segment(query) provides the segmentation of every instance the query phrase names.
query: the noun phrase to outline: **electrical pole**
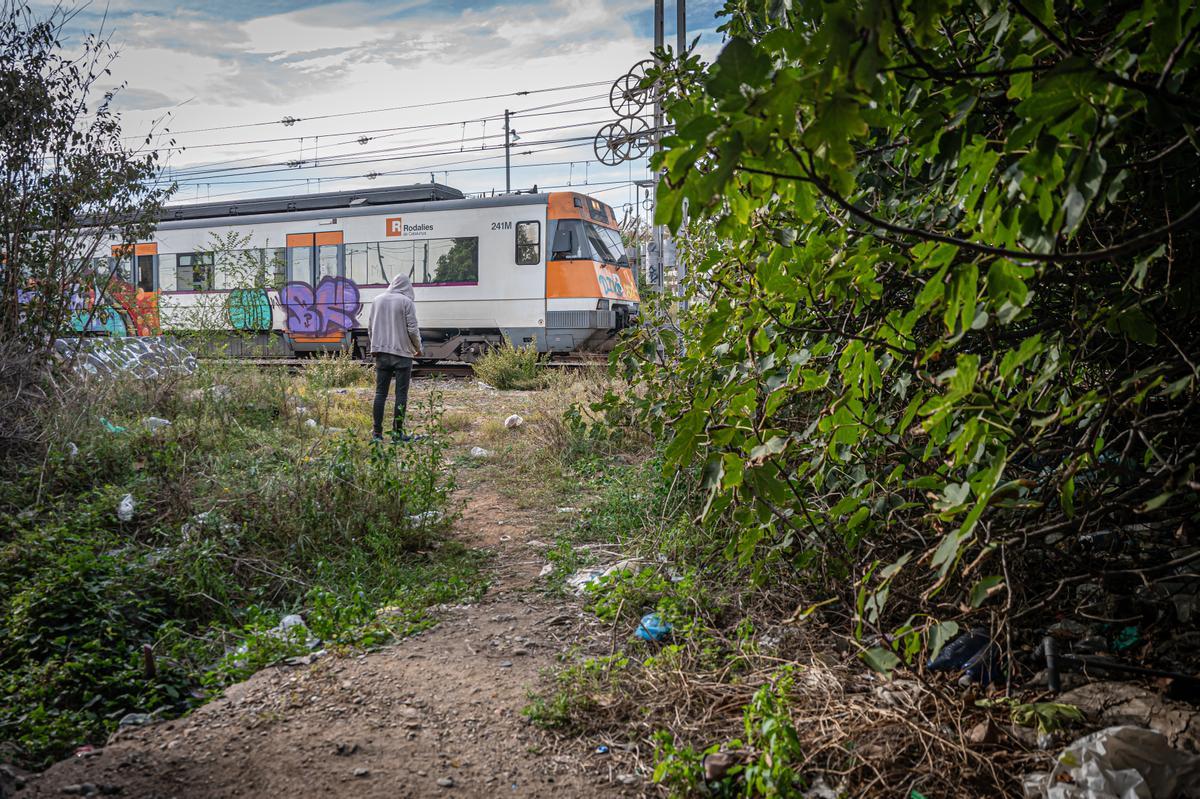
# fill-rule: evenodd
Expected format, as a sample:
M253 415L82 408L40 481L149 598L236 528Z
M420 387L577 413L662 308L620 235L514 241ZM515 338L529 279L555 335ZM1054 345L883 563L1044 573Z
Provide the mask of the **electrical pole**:
M510 127L511 110L506 109L504 113L505 159L506 193L510 193L511 189L510 168L510 150L511 146Z
M654 287L661 292L664 284L663 265L663 227L655 222L653 229L653 244L654 252L650 262L654 265ZM654 13L655 58L659 68L663 66L660 54L664 46L664 0L655 0ZM660 82L654 93L654 122L653 147L655 154L661 151L663 116ZM657 169L654 176L655 184L655 196L654 211L656 216L657 194L659 175Z
M687 48L686 40L686 0L676 0L677 48L676 57L681 59Z
M682 60L687 49L686 16L686 0L676 0L677 48L676 57ZM680 297L681 307L686 311L687 305L684 283L686 275L686 267L681 256L677 240L676 239L675 254L675 265L677 276L677 292ZM687 209L685 200L684 211L684 224L686 224L686 215Z

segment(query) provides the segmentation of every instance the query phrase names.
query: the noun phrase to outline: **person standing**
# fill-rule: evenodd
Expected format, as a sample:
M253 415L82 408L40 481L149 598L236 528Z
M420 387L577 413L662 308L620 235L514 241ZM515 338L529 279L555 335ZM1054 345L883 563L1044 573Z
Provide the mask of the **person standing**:
M396 393L392 429L392 441L408 441L412 438L402 433L408 397L413 359L422 356L420 331L416 312L414 291L409 276L401 274L393 278L387 290L372 302L368 325L370 353L374 355L376 368L376 391L373 408L373 440L382 441L383 418L391 381L395 379Z

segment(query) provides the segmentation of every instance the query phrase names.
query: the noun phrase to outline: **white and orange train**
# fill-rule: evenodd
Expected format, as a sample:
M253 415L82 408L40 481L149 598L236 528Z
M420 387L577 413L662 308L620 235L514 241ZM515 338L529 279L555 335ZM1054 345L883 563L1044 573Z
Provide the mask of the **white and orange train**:
M117 335L151 335L189 328L205 309L210 327L213 307L241 343L249 340L282 355L336 349L366 351L369 305L397 273L407 273L413 280L427 358L469 361L504 338L547 354L606 349L638 313L639 295L611 206L574 192L525 193L473 199L439 183L403 187L167 207L150 242L109 242L114 257L96 265L113 276L97 306L81 316L91 328Z

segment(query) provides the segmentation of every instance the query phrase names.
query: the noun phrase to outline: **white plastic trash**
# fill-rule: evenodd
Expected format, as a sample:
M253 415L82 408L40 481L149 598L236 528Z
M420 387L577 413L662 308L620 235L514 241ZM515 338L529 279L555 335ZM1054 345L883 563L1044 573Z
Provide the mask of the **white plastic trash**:
M1134 726L1118 726L1104 729L1074 741L1059 754L1056 765L1049 773L1030 774L1024 778L1023 788L1026 799L1163 799L1191 795L1200 788L1200 757L1171 747L1166 737L1159 732Z
M476 446L471 448L469 455L474 458L485 458L489 457L491 453L487 450L481 447Z
M319 426L315 419L309 418L304 423L306 427L311 428L315 428Z
M547 563L542 568L539 573L539 578L543 578L549 576L554 570L553 564Z
M283 632L289 631L292 627L300 627L307 630L303 617L297 614L291 614L283 617L280 622L277 629Z
M516 414L513 414L506 418L504 422L505 429L514 429L523 425L524 421L522 417Z
M73 459L78 456L78 449L77 445L73 442L67 442L65 448L69 458Z
M152 431L169 426L173 423L169 420L157 417L151 416L144 419L143 423L146 428Z
M416 514L412 514L408 516L409 521L415 524L435 524L442 520L442 512L435 510L430 510Z
M128 493L122 497L117 506L116 512L119 520L123 522L128 522L132 520L135 509L135 504L133 496Z
M586 589L588 585L602 578L619 571L626 569L632 569L638 566L638 561L631 559L625 559L606 567L589 567L581 569L566 579L566 584L577 593L582 594Z

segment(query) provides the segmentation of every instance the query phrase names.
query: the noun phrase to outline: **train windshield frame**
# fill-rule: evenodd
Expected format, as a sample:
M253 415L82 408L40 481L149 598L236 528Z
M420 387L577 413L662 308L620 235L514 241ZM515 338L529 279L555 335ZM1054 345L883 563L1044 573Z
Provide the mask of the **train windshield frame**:
M617 231L587 222L588 238L597 260L618 266L628 266L628 260L623 242L620 235Z
M619 232L596 224L592 222L578 219L557 219L552 239L552 251L551 256L553 260L579 260L598 261L620 267L629 267L628 259Z

